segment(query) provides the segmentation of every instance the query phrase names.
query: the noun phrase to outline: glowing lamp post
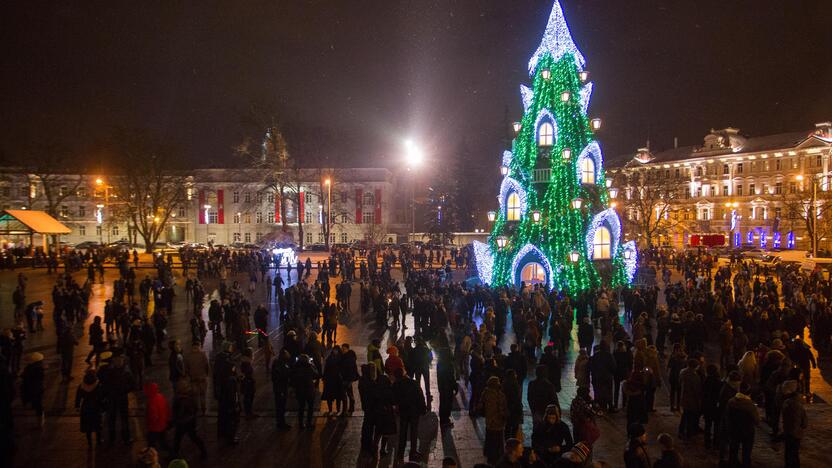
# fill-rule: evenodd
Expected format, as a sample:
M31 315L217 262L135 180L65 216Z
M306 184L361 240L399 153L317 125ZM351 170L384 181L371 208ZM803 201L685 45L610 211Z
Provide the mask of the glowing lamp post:
M515 133L519 133L522 128L522 124L519 122L513 122L513 131L514 129Z
M496 212L494 211L488 211L487 214L487 218L489 222L494 222L496 219Z
M497 237L496 241L498 248L502 250L506 246L507 242L507 238L504 236L500 236L498 237Z
M580 197L573 199L571 202L572 207L577 210L580 210L582 206L583 202L583 201Z
M574 250L569 254L569 258L571 262L576 263L578 262L580 255L578 251Z
M589 72L585 70L579 73L579 75L581 82L585 82L587 81L589 76Z
M541 215L540 211L536 210L535 209L532 213L532 219L535 224L539 223L541 219Z
M500 171L501 175L506 176L509 172L509 167L504 165L503 164L500 168Z
M624 259L630 261L632 258L633 251L629 249L625 249L623 253Z
M596 131L601 129L602 122L600 118L593 118L591 121L591 128Z
M610 198L614 199L617 198L618 193L618 189L614 187L612 187L608 189L608 191Z
M562 151L562 158L564 161L568 161L571 157L571 149L569 148L564 148Z

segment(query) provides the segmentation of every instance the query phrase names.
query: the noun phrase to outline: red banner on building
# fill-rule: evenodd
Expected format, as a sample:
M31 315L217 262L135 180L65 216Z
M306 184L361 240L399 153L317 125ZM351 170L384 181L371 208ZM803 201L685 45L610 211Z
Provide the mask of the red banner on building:
M218 224L224 224L224 191L221 189L217 191L217 200L218 208L217 206L218 220Z
M381 224L382 212L382 193L381 189L375 189L375 203L374 224Z
M306 222L305 217L304 204L305 200L305 196L303 191L300 191L299 194L298 201L299 199L299 204L298 217L299 223L303 223Z
M280 206L281 200L280 196L276 196L275 199L275 208L274 223L278 225L281 221L281 213Z
M205 203L205 194L204 190L198 190L198 200L199 224L205 224L206 221L205 216L206 214L204 209Z
M356 188L355 203L356 208L355 215L355 224L362 224L362 210L363 192L361 188Z

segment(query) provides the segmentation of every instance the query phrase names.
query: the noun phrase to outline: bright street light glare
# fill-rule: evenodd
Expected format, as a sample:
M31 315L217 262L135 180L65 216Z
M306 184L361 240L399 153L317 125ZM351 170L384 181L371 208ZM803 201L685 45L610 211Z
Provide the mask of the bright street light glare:
M421 164L423 160L423 156L422 152L412 140L408 139L404 143L406 152L407 164L411 167L417 166Z

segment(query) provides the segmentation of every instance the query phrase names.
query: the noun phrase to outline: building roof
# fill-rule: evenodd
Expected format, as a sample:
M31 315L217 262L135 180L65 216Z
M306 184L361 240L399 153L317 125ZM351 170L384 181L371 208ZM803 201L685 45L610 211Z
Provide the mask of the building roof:
M39 234L70 234L72 230L63 224L44 211L30 210L5 210L0 213L0 232L7 233L23 232L27 233L31 232Z
M623 155L610 158L609 165L613 167L638 166L642 164L648 164L675 162L704 157L710 158L741 153L745 154L760 152L792 149L817 136L811 131L792 132L754 137L746 137L739 135L735 129L727 129L716 131L712 130L705 139L706 143L712 138L724 138L726 145L710 147L703 145L694 145L678 147L656 152L646 152L642 149L636 154ZM827 142L827 140L818 137L820 141ZM644 156L643 160L637 159Z

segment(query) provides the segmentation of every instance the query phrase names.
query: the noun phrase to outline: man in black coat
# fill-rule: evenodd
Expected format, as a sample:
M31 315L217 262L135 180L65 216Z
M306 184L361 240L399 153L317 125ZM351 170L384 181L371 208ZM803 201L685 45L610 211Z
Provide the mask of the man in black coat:
M122 438L125 444L129 444L131 440L128 416L128 395L134 388L133 376L125 369L123 356L112 357L112 362L108 363L100 368L99 373L103 393L107 402L108 428L109 444L113 445L115 441L117 418L121 421ZM105 351L98 358L106 363L111 357L111 352Z
M594 353L589 360L589 369L594 392L595 400L603 409L608 410L612 409L613 391L613 381L616 368L614 359L605 342L599 346L595 346Z
M410 362L413 367L412 373L414 379L417 384L421 384L421 380L424 379L425 388L424 392L429 401L431 400L430 385L430 369L432 361L431 353L423 338L416 337L416 345L410 353Z
M351 350L349 344L345 343L341 345L341 353L339 363L340 371L344 388L344 394L348 402L348 409L345 404L343 411L353 413L355 406L353 383L359 379L357 364L357 357L355 352Z
M453 363L450 354L450 349L444 348L439 351L437 363L437 376L439 391L439 414L440 424L445 427L453 427L450 417L452 409L453 398L458 391L458 386Z
M521 351L519 345L515 343L513 343L510 348L510 352L506 359L506 364L508 368L515 370L519 384L521 388L528 374L528 367L526 355Z
M533 427L537 427L542 422L544 418L546 408L551 404L553 404L559 407L558 397L554 386L547 376L548 373L546 365L538 365L536 368L536 378L528 383L527 399L533 418Z
M291 371L289 364L290 357L288 352L283 350L278 357L272 364L271 374L275 404L276 429L281 430L287 430L292 428L287 424L285 419L286 407Z
M312 364L311 359L308 355L301 354L293 370L292 374L291 383L295 390L298 406L298 412L299 428L302 429L307 426L311 429L315 429L312 421L313 415L313 404L317 387L317 382L320 378L318 371ZM304 415L305 411L307 415L306 426L304 424Z
M375 453L373 446L373 438L375 422L373 417L375 413L374 403L376 394L375 389L377 385L377 369L374 364L370 363L362 365L362 374L358 386L359 394L364 415L362 422L361 435L361 445L362 451Z
M427 409L423 392L419 384L405 373L403 369L399 368L395 370L393 388L395 399L395 403L398 408L400 420L399 431L399 441L397 457L401 461L404 457L404 453L409 433L410 443L410 458L413 462L421 456L417 449L418 427L419 417L426 413Z

